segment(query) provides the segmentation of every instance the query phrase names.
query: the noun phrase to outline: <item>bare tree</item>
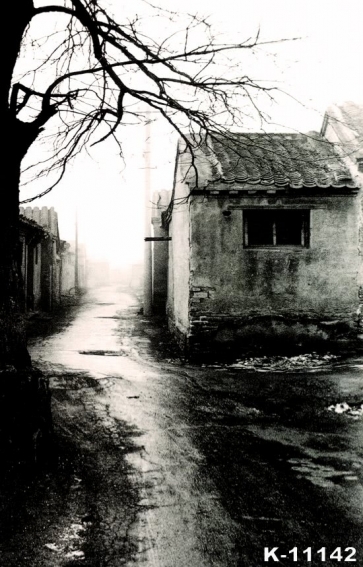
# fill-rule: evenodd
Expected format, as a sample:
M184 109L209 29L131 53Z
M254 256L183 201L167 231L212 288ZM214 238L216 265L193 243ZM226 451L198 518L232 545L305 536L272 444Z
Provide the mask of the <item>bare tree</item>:
M182 26L182 33L172 32L165 39L151 38L141 17L123 21L111 16L103 0L83 0L45 1L21 0L7 3L9 33L6 49L4 98L1 106L5 128L4 184L8 201L6 213L1 224L0 247L1 268L0 279L0 318L1 324L0 355L2 362L20 365L29 363L17 298L20 287L17 263L19 184L23 159L37 139L50 144L53 152L40 163L27 163L26 172L41 176L56 171L57 178L45 192L61 180L67 165L85 146L113 138L121 150L123 126L142 121L148 108L158 112L180 134L193 156L193 144L207 133L225 134L232 128L241 128L248 113L254 113L261 121L265 117L259 109L258 94L273 97L273 87L265 86L243 73L241 55L263 45L258 34L236 44L223 43L215 37L207 19L189 15ZM165 18L172 29L179 21L179 15L145 4L157 18ZM41 24L42 37L36 32Z

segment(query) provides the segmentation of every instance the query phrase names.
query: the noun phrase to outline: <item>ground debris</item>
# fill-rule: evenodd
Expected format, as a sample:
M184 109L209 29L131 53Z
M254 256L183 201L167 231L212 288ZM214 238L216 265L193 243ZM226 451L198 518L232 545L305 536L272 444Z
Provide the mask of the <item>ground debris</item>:
M337 362L340 358L339 356L328 353L320 354L314 352L312 353L302 354L294 356L274 356L252 357L242 359L238 359L233 363L226 366L229 368L240 368L263 372L271 371L272 372L308 371L312 372L323 369L332 364Z
M87 528L78 521L76 523L72 523L69 527L65 527L59 538L59 543L48 543L43 546L51 551L61 555L62 557L80 560L84 560L85 556L83 551L79 549L85 540Z
M48 543L43 546L50 550L56 552L60 552L61 550L61 548L55 544L53 543Z
M333 404L328 407L328 411L331 411L338 414L344 414L354 419L358 419L359 417L363 417L363 403L351 405L345 402L341 402L339 403Z
M84 552L77 550L69 552L65 555L66 558L70 558L83 559L85 558L85 556Z

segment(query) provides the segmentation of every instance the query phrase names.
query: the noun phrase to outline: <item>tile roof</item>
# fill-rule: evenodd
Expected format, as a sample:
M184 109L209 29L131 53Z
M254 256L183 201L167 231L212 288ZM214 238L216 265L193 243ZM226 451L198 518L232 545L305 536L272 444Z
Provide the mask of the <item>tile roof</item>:
M199 145L195 152L195 162L198 172L198 186L202 188L212 183L231 185L238 184L238 188L268 189L269 187L298 189L303 188L352 188L356 186L351 174L332 144L316 133L304 134L243 134L230 134L227 141L218 136ZM190 155L179 151L179 158L191 187L196 186L196 179L190 164Z
M38 238L40 237L47 238L48 234L46 230L35 221L26 217L25 215L19 214L19 228L21 233L29 234L34 235L38 234Z

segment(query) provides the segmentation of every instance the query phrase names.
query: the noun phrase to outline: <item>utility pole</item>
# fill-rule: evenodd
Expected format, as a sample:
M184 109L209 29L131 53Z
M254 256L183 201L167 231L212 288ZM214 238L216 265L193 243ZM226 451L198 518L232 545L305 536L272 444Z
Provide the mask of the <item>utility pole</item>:
M151 124L149 111L146 114L146 124L145 131L146 135L144 156L145 176L145 198L144 205L145 209L144 220L145 223L144 228L145 239L151 237L151 143ZM144 283L143 306L144 315L150 316L152 313L152 241L144 240Z
M75 225L75 287L75 293L77 296L80 292L79 283L79 263L78 242L78 214L76 210Z

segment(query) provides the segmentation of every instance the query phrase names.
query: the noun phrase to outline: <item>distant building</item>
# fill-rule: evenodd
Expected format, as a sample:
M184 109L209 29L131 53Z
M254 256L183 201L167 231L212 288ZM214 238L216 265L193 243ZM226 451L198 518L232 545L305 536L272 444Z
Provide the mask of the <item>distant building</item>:
M50 311L60 303L61 293L61 245L59 236L58 221L58 217L53 207L49 208L45 207L40 208L36 207L33 208L29 207L25 208L21 207L19 213L29 221L32 221L42 228L45 236L40 243L40 261L41 265L40 274L40 289L39 308L45 311Z
M48 237L48 233L36 222L20 214L19 221L19 232L21 251L20 261L24 292L22 309L26 311L31 310L37 310L40 308L41 296L41 248Z
M19 225L21 252L21 272L23 277L24 291L24 310L29 311L35 310L51 311L61 303L62 295L75 292L75 267L76 259L74 244L60 240L57 214L53 208L42 207L26 208L20 207ZM78 282L81 290L86 287L86 258L85 247L81 245L78 251Z

